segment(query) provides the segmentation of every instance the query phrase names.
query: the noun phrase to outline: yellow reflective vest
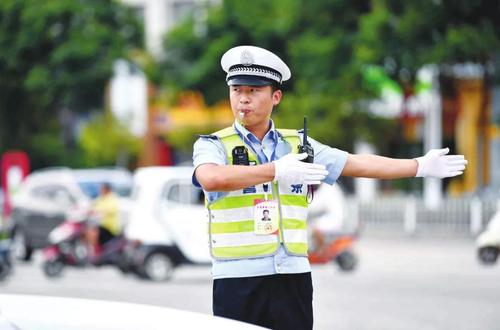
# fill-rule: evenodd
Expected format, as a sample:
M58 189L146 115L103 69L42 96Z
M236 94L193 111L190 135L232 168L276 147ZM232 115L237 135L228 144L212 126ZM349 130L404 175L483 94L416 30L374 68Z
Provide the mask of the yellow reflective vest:
M269 185L268 194L268 199L274 199L278 201L280 219L279 224L279 234L259 235L254 234L254 199L264 199L264 189L262 184L235 191L231 191L225 197L207 204L209 223L209 233L211 254L215 259L224 260L262 257L274 255L282 242L290 255L307 256L308 247L307 242L307 186L299 184L283 184L276 182ZM232 150L237 146L245 146L245 144L233 127L229 127L212 134L220 140L225 149L228 164L232 164ZM297 153L300 142L297 130L277 129L279 133L290 146L293 153ZM249 161L259 165L258 157L252 151L248 149Z

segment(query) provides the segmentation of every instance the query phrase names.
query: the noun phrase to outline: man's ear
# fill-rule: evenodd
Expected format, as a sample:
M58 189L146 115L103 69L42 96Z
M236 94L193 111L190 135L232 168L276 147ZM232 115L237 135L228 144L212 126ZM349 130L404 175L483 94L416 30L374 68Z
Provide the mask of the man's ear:
M278 89L279 90L274 91L272 95L273 103L274 106L278 105L280 103L282 96L282 91Z

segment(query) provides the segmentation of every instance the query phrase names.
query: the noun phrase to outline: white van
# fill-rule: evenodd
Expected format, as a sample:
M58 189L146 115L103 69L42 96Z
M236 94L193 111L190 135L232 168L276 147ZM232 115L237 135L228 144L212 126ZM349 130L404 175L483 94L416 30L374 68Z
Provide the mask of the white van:
M132 194L132 204L129 215L128 224L125 230L125 237L134 242L133 249L129 252L130 266L143 277L156 281L168 280L172 276L174 268L183 263L205 264L211 261L208 245L208 221L203 202L204 198L202 190L195 188L192 184L191 178L194 168L190 167L147 167L138 169L134 174Z

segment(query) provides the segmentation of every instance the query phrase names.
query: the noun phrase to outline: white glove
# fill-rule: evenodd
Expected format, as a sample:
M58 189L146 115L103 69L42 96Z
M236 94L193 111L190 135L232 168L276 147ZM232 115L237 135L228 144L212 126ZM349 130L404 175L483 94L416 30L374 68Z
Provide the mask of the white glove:
M415 158L418 163L418 167L416 177L424 177L428 176L441 178L458 176L462 174L466 164L467 164L467 160L465 160L463 155L447 155L449 151L448 147L443 149L432 149L425 154L425 156Z
M325 178L328 173L326 170L324 165L304 162L300 161L307 157L307 153L303 153L299 154L289 154L273 162L275 166L275 174L274 181L286 182L289 183L298 183L307 185L320 184L323 179Z

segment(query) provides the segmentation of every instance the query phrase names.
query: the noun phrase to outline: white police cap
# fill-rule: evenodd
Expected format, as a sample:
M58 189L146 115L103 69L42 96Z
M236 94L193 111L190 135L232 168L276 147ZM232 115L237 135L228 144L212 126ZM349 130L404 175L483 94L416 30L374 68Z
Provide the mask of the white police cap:
M228 85L240 85L259 86L276 84L279 85L284 81L290 79L291 73L287 65L275 54L265 49L253 46L238 46L228 50L221 58L221 65L224 71L227 72L226 80Z

